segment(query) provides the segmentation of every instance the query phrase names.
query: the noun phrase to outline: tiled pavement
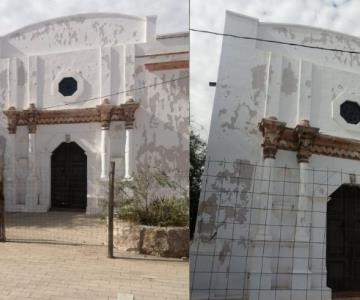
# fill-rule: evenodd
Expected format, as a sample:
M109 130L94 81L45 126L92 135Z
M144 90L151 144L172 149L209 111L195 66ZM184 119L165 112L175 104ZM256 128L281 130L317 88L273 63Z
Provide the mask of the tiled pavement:
M139 256L117 253L118 258L114 259L106 258L107 251L105 246L107 233L105 221L97 217L90 217L80 213L72 212L52 212L48 213L12 213L6 215L6 236L12 242L0 243L0 300L15 299L23 300L32 299L74 299L78 300L87 299L96 300L101 299L128 300L155 299L187 300L189 287L188 282L189 273L188 262L178 261L167 261L149 257L145 259ZM134 298L125 296L134 294Z
M6 213L6 235L9 240L16 241L38 241L50 243L82 244L93 245L106 245L107 231L105 219L97 216L91 216L78 212L68 212L53 211L45 213Z
M127 299L126 294L134 295L134 300L149 299L189 299L188 292L188 263L179 261L168 261L132 256L133 257L110 259L106 258L106 248L102 246L77 246L31 243L0 243L0 299L39 299L43 300L50 299L74 299L78 300L85 299L119 299L123 300Z

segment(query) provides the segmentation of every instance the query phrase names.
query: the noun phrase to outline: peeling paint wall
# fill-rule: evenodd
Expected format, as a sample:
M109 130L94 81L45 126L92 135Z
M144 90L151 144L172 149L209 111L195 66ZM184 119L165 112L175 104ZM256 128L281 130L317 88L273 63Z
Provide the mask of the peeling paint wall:
M277 289L291 290L291 282L283 278L274 284L277 272L292 272L292 266L284 264L276 272L276 265L271 265L273 280L268 292L255 294L252 298L246 289L251 289L251 259L246 267L243 256L252 249L247 242L252 243L258 229L250 225L250 217L260 222L263 215L251 207L261 205L261 197L255 194L265 194L255 181L262 178L262 137L257 124L265 117L275 117L292 128L304 120L310 121L311 126L320 128L321 133L360 140L360 124L353 126L347 124L339 114L339 107L343 101L349 100L360 103L360 91L359 87L360 73L359 55L283 45L251 40L224 37L208 144L207 163L210 168L205 170L212 176L204 175L203 187L199 208L197 228L191 251L192 291L193 297L212 299L231 296L237 299L284 299L272 292ZM224 33L316 46L360 51L360 39L342 34L304 26L258 23L258 20L231 12L227 12ZM299 199L299 166L295 152L277 151L275 167L295 168L286 174L286 179L290 182L286 187L276 184L274 193L283 197L274 197L272 208L287 209L282 220L279 214L273 214L272 225L285 223L294 226L281 237L276 229L272 233L272 241L294 239L296 212L292 211L297 207ZM325 210L328 197L341 183L349 183L349 178L330 177L334 185L326 187L326 177L320 172L316 175L312 198L317 209ZM356 161L312 155L308 167L317 170L331 169L351 173L359 169L360 163ZM328 299L328 289L315 276L311 278L311 288L326 291L319 299ZM314 273L324 274L326 283L326 273L314 258L311 262ZM271 178L282 181L284 174L275 171ZM281 250L290 255L295 248L285 247ZM323 215L317 218L314 213L314 222L325 222ZM247 165L254 168L240 171L238 166ZM312 239L318 238L312 228ZM264 251L277 251L268 247ZM309 256L315 255L315 249Z
M136 113L132 143L130 147L133 168L134 172L145 167L156 167L167 172L184 186L188 187L189 103L189 79L176 80L180 77L188 77L188 69L165 70L150 72L144 67L146 63L188 60L189 38L187 34L176 34L156 37L156 17L141 18L116 14L86 14L56 19L29 26L0 38L0 111L14 106L18 110L27 109L32 102L40 110L83 108L97 107L106 98L114 105L121 105L131 98L140 103L140 107ZM0 130L7 139L6 162L6 209L10 211L47 211L50 206L50 160L52 151L65 140L77 142L85 151L88 158L88 199L87 213L98 213L102 208L102 202L106 196L107 184L100 178L101 162L101 123L38 126L35 136L37 199L28 199L30 163L28 128L19 126L15 135L7 134L7 118L1 113ZM109 139L107 143L108 161L115 160L117 164L117 177L124 177L125 157L125 127L123 122L112 122L109 131ZM76 93L64 97L59 91L59 82L66 77L75 78L77 85Z
M104 47L124 44L129 43L140 43L146 41L146 31L147 19L136 17L117 14L98 14L86 14L59 18L32 25L9 34L4 37L3 56L11 56L17 53L27 54L57 52L66 51L76 49L83 49L97 47Z
M136 168L143 168L149 165L154 166L174 176L181 184L184 188L188 186L189 156L189 73L188 69L149 71L144 66L145 64L183 60L187 60L189 56L187 52L189 50L187 46L181 49L179 45L188 45L188 38L187 36L169 38L171 44L165 39L157 40L158 44L138 45L135 50L136 54L135 72L136 76L135 81L136 86L152 85L152 87L145 89L136 91L136 97L142 105L136 113L136 129L139 133L134 140ZM162 52L165 47L169 54Z
M136 130L141 132L134 141L136 148L136 164L138 168L143 168L149 165L156 166L167 172L174 173L179 172L178 176L182 176L182 181L186 184L188 174L189 136L188 128L189 120L189 109L188 105L184 105L184 99L188 99L188 77L177 81L177 78L188 76L188 70L178 70L180 71L150 72L146 71L144 75L144 82L148 82L156 84L166 81L170 82L147 89L141 99L142 106L137 113L137 118L142 121L136 122Z

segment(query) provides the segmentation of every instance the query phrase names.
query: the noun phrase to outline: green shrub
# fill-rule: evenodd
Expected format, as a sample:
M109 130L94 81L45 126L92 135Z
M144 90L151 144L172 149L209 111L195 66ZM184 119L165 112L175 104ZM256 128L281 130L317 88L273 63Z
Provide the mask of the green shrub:
M188 226L188 220L189 216L188 211L188 203L187 199L182 198L170 197L164 197L155 199L146 207L135 202L130 202L125 205L120 206L117 211L117 215L120 219L144 225L155 226Z
M155 226L188 226L189 212L189 199L187 190L183 188L176 182L170 179L164 172L145 170L137 173L132 180L124 181L124 180L116 182L115 197L115 213L118 218L128 221L144 225Z

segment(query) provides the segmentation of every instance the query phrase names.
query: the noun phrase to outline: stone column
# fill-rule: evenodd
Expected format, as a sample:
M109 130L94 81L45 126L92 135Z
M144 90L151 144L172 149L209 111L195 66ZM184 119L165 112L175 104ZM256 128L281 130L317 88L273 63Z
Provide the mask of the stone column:
M26 194L25 205L28 211L34 211L38 205L40 205L39 185L38 170L36 156L36 134L38 114L34 104L30 104L30 108L26 111L28 130L29 131L28 138L29 142L28 147L28 175L26 183Z
M98 111L100 115L101 123L101 137L100 150L101 164L100 179L103 181L108 181L109 172L110 152L110 148L109 150L110 142L109 131L111 120L112 115L113 105L110 104L108 99L104 99L101 105L97 106Z
M273 182L272 182L274 170L275 159L278 148L278 143L286 124L277 120L276 117L270 117L261 121L259 128L263 135L263 141L262 145L263 149L263 171L261 183L261 206L263 209L260 213L259 219L261 223L265 225L260 227L256 236L262 239L271 240L271 229L273 190Z
M132 153L131 149L132 149L131 145L132 145L133 128L128 126L126 126L125 129L126 136L125 149L125 177L126 179L130 179L131 178L133 173L132 158Z
M9 130L8 145L8 149L10 149L5 151L9 151L10 155L8 156L10 160L8 163L9 168L7 172L7 176L5 176L4 180L6 187L7 196L11 199L13 205L20 204L22 203L18 203L18 201L16 191L16 134L15 132L11 133Z
M108 180L108 176L109 168L108 169L109 163L109 129L107 128L102 127L101 130L101 152L100 150L101 158L101 180Z
M131 179L133 175L133 135L135 116L135 112L139 105L139 104L135 102L131 97L125 104L125 133L126 137L125 148L124 159L125 157L125 179Z
M32 177L36 176L36 133L33 131L29 131L28 137L29 143L28 148L28 152L29 170L29 176Z
M18 115L15 107L10 107L6 113L8 120L8 130L9 134L8 141L8 150L10 154L9 157L10 161L9 162L9 169L7 175L4 179L6 186L6 196L11 200L13 205L20 204L24 203L18 202L16 188L16 131L17 127Z
M295 127L295 132L297 133L298 143L298 151L297 156L299 167L299 193L296 216L296 224L294 242L294 254L293 269L292 288L301 290L310 289L311 287L310 254L311 249L310 245L311 239L310 229L312 216L311 208L312 196L311 188L310 167L309 160L312 153L311 149L314 139L320 130L317 128L310 127L309 121L305 120Z
M278 143L281 137L282 132L285 127L285 123L279 121L274 117L263 119L259 125L259 128L263 135L263 141L262 145L263 149L263 172L262 172L260 189L259 193L260 197L258 220L253 222L260 224L257 231L256 235L252 241L250 252L251 260L250 259L249 280L249 289L256 289L256 285L261 290L270 290L271 288L272 273L271 269L272 259L272 236L271 231L273 196L273 178L275 159L278 148Z
M263 161L263 169L261 187L261 208L264 210L261 213L259 220L260 220L259 224L263 224L265 225L260 227L257 233L257 239L262 240L272 240L271 231L272 208L273 198L273 185L272 181L274 169L275 159L271 157L266 157Z

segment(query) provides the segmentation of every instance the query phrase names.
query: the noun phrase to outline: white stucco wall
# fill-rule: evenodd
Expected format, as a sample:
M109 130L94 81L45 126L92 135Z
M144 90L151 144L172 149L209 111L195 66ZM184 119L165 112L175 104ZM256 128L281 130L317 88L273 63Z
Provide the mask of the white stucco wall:
M305 296L299 292L296 296L291 281L274 284L274 280L264 293L248 285L252 267L245 267L235 256L244 256L248 249L239 247L243 239L254 243L257 228L249 226L251 213L257 221L261 219L261 213L249 208L258 200L251 198L256 192L263 193L254 183L264 175L262 152L262 135L257 126L262 118L273 116L293 128L303 120L309 120L311 126L320 128L321 133L360 140L360 125L348 125L339 114L339 105L346 100L359 101L360 55L229 37L223 37L223 43L209 137L207 158L209 167L208 172L211 176L204 176L203 191L200 200L197 230L192 249L192 289L194 299L221 299L224 295L238 299L287 299ZM295 25L259 23L258 20L227 11L224 33L269 40L275 40L315 47L344 49L352 51L360 51L360 39L342 34L321 29ZM323 227L322 233L311 231L311 242L324 241L324 232L326 228L326 207L328 196L343 183L350 183L349 173L359 174L360 161L312 155L308 167L316 171L313 180L307 188L313 205L323 213L310 215L313 223ZM299 166L295 152L278 151L274 165L280 167L295 168L287 173L286 181L290 181L284 193L284 185L278 184L279 199L273 199L273 209L284 204L286 208L297 208L299 195ZM314 274L308 287L298 289L306 291L306 299L329 299L330 295L326 285L326 267L314 258L320 249L312 249L309 254ZM273 229L271 241L294 240L295 223L287 235L279 237L279 232ZM273 215L272 226L282 222L290 224L297 216L295 211L286 215L281 222L278 215ZM278 273L284 272L293 279L290 263ZM283 173L274 171L271 180L282 180ZM251 164L248 169L240 170L238 164ZM320 252L320 259L325 260L325 246ZM275 263L272 267L273 280L277 272ZM242 196L238 197L234 190L239 190ZM274 250L271 245L263 251ZM254 295L249 292L245 289L255 290ZM274 293L276 289L288 290ZM339 176L341 170L345 176ZM241 220L236 222L236 215ZM223 160L228 162L224 167Z
M181 179L182 185L187 186L189 101L188 96L188 78L177 81L178 77L188 76L188 69L163 70L150 72L144 67L147 63L168 61L189 60L189 39L187 34L156 36L156 17L136 17L110 13L106 13L78 15L50 20L23 28L0 38L0 111L14 106L17 110L27 109L32 102L40 110L83 108L92 108L102 103L103 99L108 98L111 104L120 105L132 98L141 104L136 113L131 147L133 172L146 165L158 167ZM35 151L36 155L36 171L38 178L38 194L36 199L26 201L29 160L29 135L26 127L18 126L16 135L7 134L7 118L1 113L0 124L3 135L7 138L6 151L6 178L5 189L7 210L16 211L47 211L50 206L50 162L51 152L67 138L77 143L85 150L88 160L88 198L87 213L97 213L101 208L101 202L106 194L106 184L100 180L101 160L100 154L101 124L95 123L37 126ZM117 177L124 176L125 134L124 122L112 122L109 131L109 160L115 160L117 164ZM58 84L64 76L76 78L78 90L71 96L64 97L58 90ZM155 84L173 79L174 81L160 85Z

